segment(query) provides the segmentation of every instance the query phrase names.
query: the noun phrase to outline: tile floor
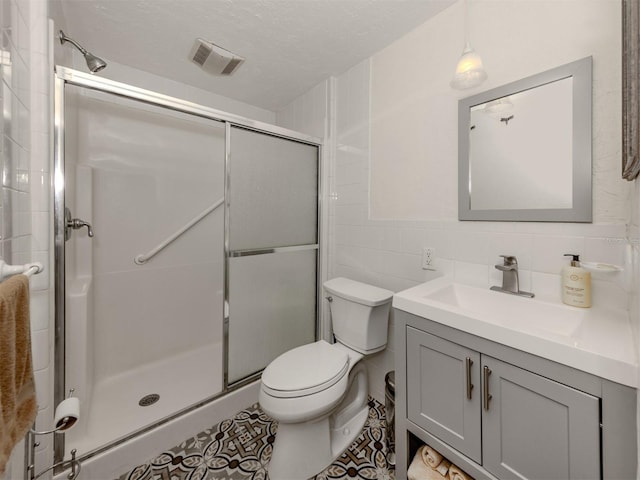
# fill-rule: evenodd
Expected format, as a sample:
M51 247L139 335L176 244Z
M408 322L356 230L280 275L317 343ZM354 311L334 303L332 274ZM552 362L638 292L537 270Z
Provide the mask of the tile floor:
M117 480L268 480L267 468L271 455L273 442L277 433L277 424L272 420L256 404L189 439L177 446L164 452L154 459L120 476ZM311 479L313 480L362 479L395 480L394 469L386 462L385 423L384 406L370 397L369 404L369 416L363 431L346 452L331 465Z

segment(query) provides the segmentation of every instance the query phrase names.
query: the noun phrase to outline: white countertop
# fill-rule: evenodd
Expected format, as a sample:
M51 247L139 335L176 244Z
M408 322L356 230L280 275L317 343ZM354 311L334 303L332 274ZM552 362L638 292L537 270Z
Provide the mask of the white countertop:
M394 294L393 307L486 339L560 363L630 387L638 388L638 365L631 327L626 310L605 309L596 307L586 309L543 301L536 298L530 299L456 283L450 278L442 277Z

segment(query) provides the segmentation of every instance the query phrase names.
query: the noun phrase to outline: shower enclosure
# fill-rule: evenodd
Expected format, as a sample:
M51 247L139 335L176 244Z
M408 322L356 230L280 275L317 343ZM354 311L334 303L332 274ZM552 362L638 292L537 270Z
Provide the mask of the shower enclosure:
M81 461L258 379L261 370L278 354L317 338L319 266L319 140L291 131L231 115L184 101L60 67L56 68L55 126L55 166L56 350L55 399L60 402L72 388L82 403L81 418L76 428L56 437L55 462L76 447Z

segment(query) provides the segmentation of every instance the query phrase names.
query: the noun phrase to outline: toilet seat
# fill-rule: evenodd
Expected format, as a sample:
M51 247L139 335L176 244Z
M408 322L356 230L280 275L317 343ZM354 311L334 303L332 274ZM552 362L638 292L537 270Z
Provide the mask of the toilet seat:
M262 387L264 392L274 397L283 398L301 397L311 395L327 389L339 382L347 373L349 369L349 357L346 352L334 346L323 340L302 346L286 352L272 361L262 374Z

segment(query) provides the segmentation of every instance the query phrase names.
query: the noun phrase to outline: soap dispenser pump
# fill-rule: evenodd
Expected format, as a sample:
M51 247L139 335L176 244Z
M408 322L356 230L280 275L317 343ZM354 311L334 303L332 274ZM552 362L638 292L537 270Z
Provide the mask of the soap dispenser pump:
M562 271L562 300L565 304L578 307L587 308L591 307L591 273L581 267L580 262L579 255L573 254L566 254L563 256L571 256L572 260L570 265L564 267Z

